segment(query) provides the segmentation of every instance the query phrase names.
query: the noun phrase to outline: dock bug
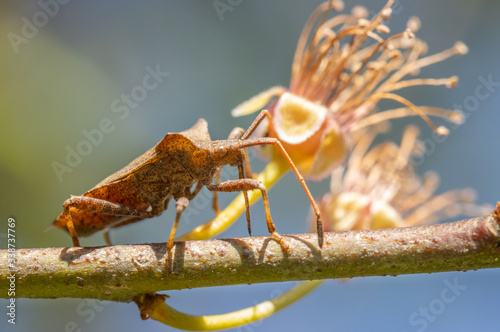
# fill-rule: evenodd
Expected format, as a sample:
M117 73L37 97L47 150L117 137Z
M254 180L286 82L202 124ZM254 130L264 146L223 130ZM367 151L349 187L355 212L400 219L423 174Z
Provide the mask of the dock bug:
M323 228L319 210L304 180L278 139L269 137L249 138L255 129L266 117L271 121L271 116L267 110L263 110L246 131L240 128L234 128L228 139L211 141L206 121L201 118L191 129L178 133L168 133L160 142L122 169L106 178L83 195L70 197L63 204L64 210L52 224L69 232L72 238L74 246L80 246L78 236L87 236L103 229L107 245L112 245L109 236L109 229L123 226L148 218L156 217L166 210L169 202L173 198L176 202L176 218L167 243L167 249L172 250L173 241L181 214L188 205L190 200L194 198L204 186L214 193L214 207L217 211L216 192L236 192L241 190L244 194L249 234L251 235L248 190L261 190L263 199L268 230L277 241L282 243L282 238L277 232L271 217L266 187L261 182L253 178L245 148L258 145L273 145L277 146L292 168L307 194L317 218L318 243L322 248L323 240ZM218 183L220 171L226 165L238 167L239 179Z

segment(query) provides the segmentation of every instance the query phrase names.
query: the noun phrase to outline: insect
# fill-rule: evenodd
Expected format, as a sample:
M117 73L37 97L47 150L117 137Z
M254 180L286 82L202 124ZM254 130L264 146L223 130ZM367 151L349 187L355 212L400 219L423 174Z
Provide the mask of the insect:
M248 138L266 117L271 121L271 116L267 110L263 110L245 132L242 128L234 128L227 140L211 141L206 120L200 119L191 129L178 133L168 133L160 142L122 169L106 178L81 196L72 196L63 203L63 212L54 220L53 225L69 232L72 238L74 246L80 246L78 236L88 236L102 229L107 245L111 244L108 230L160 215L167 207L172 197L176 202L176 216L167 245L168 252L172 249L176 230L183 211L204 186L214 193L214 209L218 212L217 192L231 192L242 191L244 195L248 230L251 236L248 190L260 190L262 194L268 230L278 242L282 241L271 218L267 192L265 186L253 177L245 148L257 145L276 145L290 165L303 187L311 203L317 218L318 243L322 248L323 240L323 228L319 210L304 180L278 139L269 137L257 138ZM220 171L224 165L238 167L239 179L231 180L219 183Z

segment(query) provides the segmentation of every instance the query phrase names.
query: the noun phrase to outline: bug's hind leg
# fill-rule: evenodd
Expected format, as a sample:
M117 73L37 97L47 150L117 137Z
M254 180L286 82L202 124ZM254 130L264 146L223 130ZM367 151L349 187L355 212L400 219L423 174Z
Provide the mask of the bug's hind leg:
M107 246L112 246L112 244L110 236L110 231L109 227L107 227L103 230L103 234L104 240Z
M176 217L169 238L167 245L167 253L170 254L171 250L173 247L173 242L180 219L182 213L187 207L189 203L189 200L185 197L180 197L176 202Z
M217 185L207 185L207 188L212 191L231 192L243 191L244 192L251 190L260 190L262 194L264 205L266 217L266 221L269 233L271 234L273 239L277 241L286 252L288 248L282 236L277 232L274 224L271 217L269 204L266 187L259 181L254 179L242 178L244 179L232 180L226 181Z
M262 110L241 138L241 147L246 148L252 146L268 144L269 145L274 145L280 149L280 151L287 161L303 187L310 201L316 216L316 225L318 237L318 246L322 249L323 243L324 231L321 214L318 206L308 188L303 177L288 154L280 141L276 138L271 137L249 138L251 134L255 131L259 124L267 118L270 124L272 121L272 117L267 110Z
M218 192L214 190L213 194L212 207L215 212L216 216L217 215L220 213L220 209L218 199ZM221 176L220 171L221 173L221 168L219 168L216 174L215 181L215 185L218 185L220 182L220 178Z
M247 149L243 148L241 151L242 162L238 167L239 179L244 179L249 178L254 179L254 176L252 172L248 156ZM247 191L243 191L243 194L245 202L246 211L247 227L249 235L252 236L250 218L250 207ZM236 126L231 132L228 139L231 140L240 140L243 135L247 132L242 128ZM219 168L216 185L218 185L220 181L220 170ZM217 192L219 191L214 191L214 200L217 196Z
M79 238L78 240L78 235L74 226L72 218L71 213L69 210L69 206L70 205L66 206L66 202L70 201L68 199L64 204L64 210L66 214L66 218L67 226L69 232L72 238L74 248L75 247L80 247Z

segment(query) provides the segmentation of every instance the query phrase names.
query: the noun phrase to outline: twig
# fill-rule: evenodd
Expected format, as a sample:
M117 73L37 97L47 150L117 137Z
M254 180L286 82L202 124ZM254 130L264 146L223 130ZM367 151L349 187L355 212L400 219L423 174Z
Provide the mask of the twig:
M16 297L37 298L57 298L62 297L85 298L127 302L141 294L167 290L242 284L335 278L344 278L471 270L500 267L500 221L498 209L490 216L437 225L376 230L325 233L325 246L320 251L315 234L290 235L285 237L288 247L286 251L269 237L257 237L199 241L177 242L172 252L172 258L166 260L166 244L120 245L108 247L20 249L16 251ZM0 289L8 289L11 282L7 250L1 250L0 255ZM7 297L7 292L2 292L2 297Z

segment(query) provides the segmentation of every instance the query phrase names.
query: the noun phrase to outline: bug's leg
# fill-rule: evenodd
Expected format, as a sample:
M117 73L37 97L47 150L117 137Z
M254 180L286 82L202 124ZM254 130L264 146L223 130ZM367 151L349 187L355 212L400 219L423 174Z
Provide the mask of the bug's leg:
M250 161L248 156L248 152L246 148L242 148L244 149L241 149L242 157L242 163L244 167L245 170L244 175L245 175L244 178L248 178L257 179L257 178L252 171Z
M245 170L246 171L245 178L255 178L255 177L251 169L251 166L249 161L247 149L245 148L246 149L242 149L244 164ZM228 138L229 139L236 139L238 140L242 138L245 134L245 130L239 127L235 127L231 132Z
M78 236L73 223L71 214L70 209L70 208L72 201L73 195L71 198L65 201L63 205L64 209L64 212L66 216L67 227L72 238L74 248L75 247L80 247Z
M253 176L247 154L246 149L242 149L242 153L243 163L239 165L238 164L239 179L253 178ZM252 236L251 228L250 215L250 206L247 191L244 191L243 194L245 202L247 223L247 228L250 236ZM239 127L235 127L231 132L228 139L233 140L240 140L243 135L245 134L245 130ZM219 184L220 176L220 171L219 171L217 184L215 185ZM217 192L218 191L214 191L214 199Z
M307 186L306 182L284 148L280 141L274 137L274 143L271 143L278 146L281 152L287 160L292 169L296 175L297 178L303 187L306 194L311 203L313 209L316 216L316 225L318 240L318 247L322 248L324 240L324 229L321 214L319 208Z
M269 232L276 241L281 245L283 249L287 250L288 249L284 242L283 237L276 232L276 228L273 222L271 217L268 198L267 191L265 187L260 181L253 179L243 178L245 179L232 180L226 181L217 185L207 185L207 188L212 191L231 192L240 191L257 190L261 190L265 210L267 227Z
M249 235L250 236L252 236L251 228L250 215L250 206L247 191L243 191L243 193L245 204L246 211L247 227ZM238 165L239 179L245 179L246 177L244 166L243 164Z
M143 210L122 204L91 197L81 196L72 196L63 203L65 215L66 213L67 226L72 238L74 246L80 246L77 233L74 226L71 214L70 208L76 208L80 210L102 214L121 216L125 216L146 218L150 218L158 215L158 212L154 210L150 211Z
M245 130L243 128L239 127L235 127L230 133L228 137L228 140L237 140L241 139L241 137L245 134Z
M203 187L205 185L201 182L198 182L193 192L189 192L189 190L185 193L185 197L189 200L192 200L200 191Z
M170 252L173 247L173 242L178 224L179 223L182 212L186 209L189 203L189 200L185 197L180 197L176 202L176 217L169 238L167 245L167 253L170 254Z
M280 141L276 138L267 137L263 138L256 138L248 139L248 138L263 120L267 117L271 126L272 122L272 118L270 114L267 110L263 110L256 118L249 128L241 138L242 148L251 146L267 144L277 146L291 167L305 191L310 201L316 216L316 225L318 237L318 244L321 249L323 245L324 230L320 211L306 184L304 179L284 148Z
M214 190L213 194L212 207L215 212L216 216L217 215L221 212L220 211L218 200L218 192ZM216 174L215 181L215 185L217 185L220 183L220 179L221 173L220 175L221 169L222 168L219 168Z
M245 140L249 138L251 134L255 131L262 121L267 118L269 122L269 126L272 126L272 118L268 110L262 110L252 123L250 126L240 138L240 140Z
M107 228L103 229L103 234L104 240L107 246L112 246L112 244L110 236L110 229L109 227L105 227Z

